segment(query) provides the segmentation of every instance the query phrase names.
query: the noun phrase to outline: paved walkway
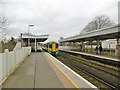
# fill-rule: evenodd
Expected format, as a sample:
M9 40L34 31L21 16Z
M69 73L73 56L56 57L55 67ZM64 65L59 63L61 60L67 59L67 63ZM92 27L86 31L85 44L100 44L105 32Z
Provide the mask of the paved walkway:
M74 85L71 83L70 82L63 74L63 73L58 70L55 66L55 65L52 64L48 58L47 60L48 56L47 58L45 54L47 52L39 52L37 53L32 53L20 66L15 72L11 74L8 78L3 84L3 88L74 88Z

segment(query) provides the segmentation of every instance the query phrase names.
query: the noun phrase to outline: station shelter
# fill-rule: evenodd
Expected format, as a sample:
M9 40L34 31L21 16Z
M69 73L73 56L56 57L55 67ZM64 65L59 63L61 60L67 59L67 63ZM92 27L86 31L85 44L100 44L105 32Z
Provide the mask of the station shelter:
M39 42L43 42L47 40L49 36L49 34L39 35L35 35L28 33L21 33L21 37L22 47L31 46L33 51L34 49L36 51L38 49L37 44Z

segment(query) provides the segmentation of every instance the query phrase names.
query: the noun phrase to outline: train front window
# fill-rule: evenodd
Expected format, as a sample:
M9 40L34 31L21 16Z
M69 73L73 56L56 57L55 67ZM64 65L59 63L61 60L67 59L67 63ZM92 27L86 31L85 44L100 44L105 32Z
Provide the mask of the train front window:
M58 48L58 44L56 44L56 48Z
M52 48L52 45L50 43L49 48Z

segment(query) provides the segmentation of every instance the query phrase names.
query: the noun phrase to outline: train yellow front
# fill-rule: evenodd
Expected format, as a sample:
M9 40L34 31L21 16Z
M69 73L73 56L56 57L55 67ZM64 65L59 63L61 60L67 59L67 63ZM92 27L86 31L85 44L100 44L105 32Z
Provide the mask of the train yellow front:
M55 56L58 54L58 43L56 42L48 42L47 45L47 51L51 54Z

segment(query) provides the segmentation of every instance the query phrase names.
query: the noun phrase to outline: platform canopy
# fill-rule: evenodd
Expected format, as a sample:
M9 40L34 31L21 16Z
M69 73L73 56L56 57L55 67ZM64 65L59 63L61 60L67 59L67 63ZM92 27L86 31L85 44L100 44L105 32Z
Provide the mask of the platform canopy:
M35 42L35 38L37 42L43 42L48 39L49 35L50 34L40 35L35 35L27 33L21 33L21 38L23 41L27 41L28 39L29 38L30 38L30 42Z
M64 38L58 41L61 43L64 42L74 42L85 41L94 40L92 41L96 40L100 40L113 39L120 38L120 24L116 25L110 27L97 30L96 30L89 32L84 33L74 36L66 38Z

